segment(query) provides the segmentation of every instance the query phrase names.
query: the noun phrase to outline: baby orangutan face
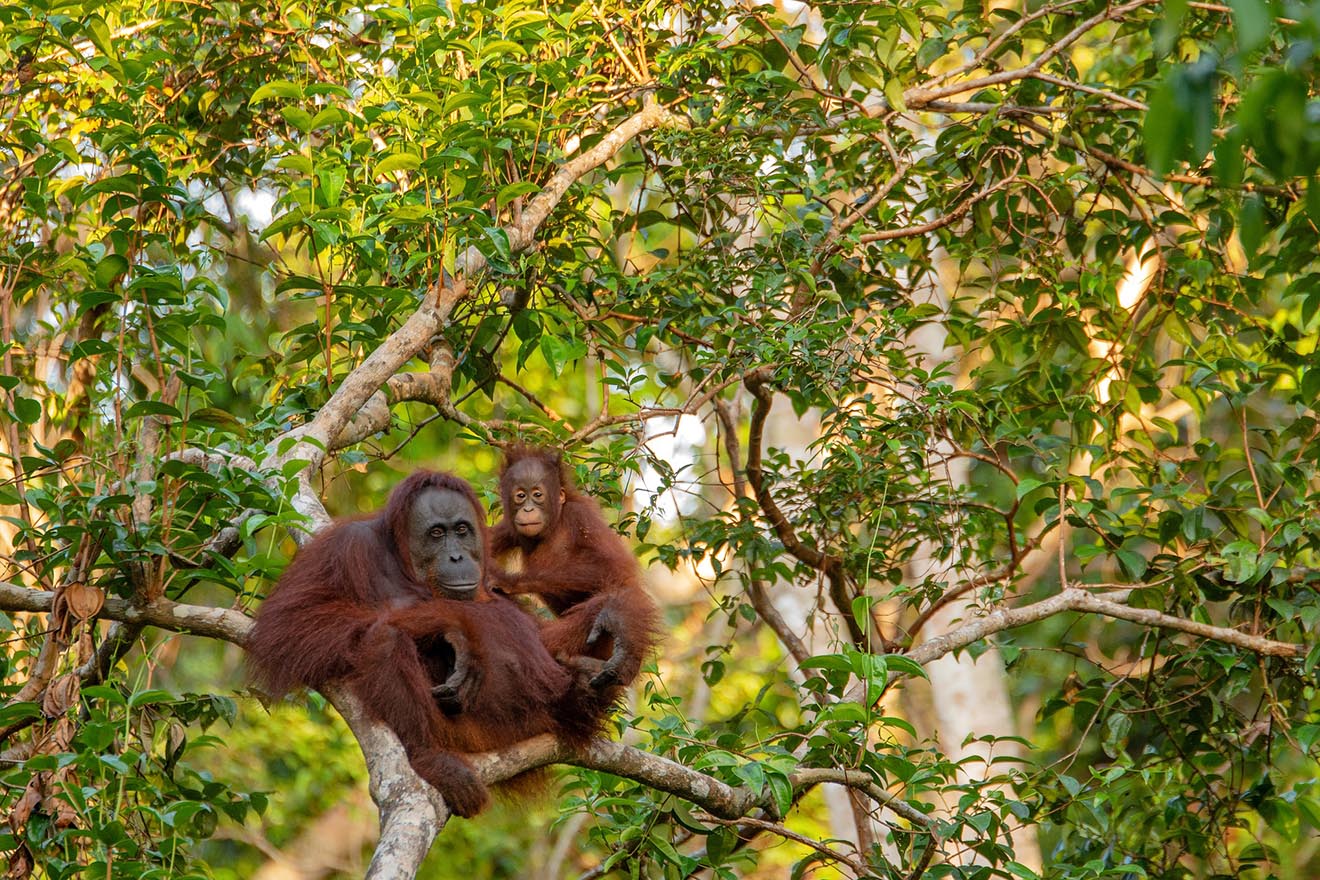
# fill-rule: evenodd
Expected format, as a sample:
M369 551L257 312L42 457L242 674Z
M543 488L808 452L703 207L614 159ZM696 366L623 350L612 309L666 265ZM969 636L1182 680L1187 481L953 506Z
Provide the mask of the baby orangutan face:
M512 465L504 474L501 483L507 514L519 535L528 538L541 538L553 527L565 498L557 473L543 462L535 459L523 459Z

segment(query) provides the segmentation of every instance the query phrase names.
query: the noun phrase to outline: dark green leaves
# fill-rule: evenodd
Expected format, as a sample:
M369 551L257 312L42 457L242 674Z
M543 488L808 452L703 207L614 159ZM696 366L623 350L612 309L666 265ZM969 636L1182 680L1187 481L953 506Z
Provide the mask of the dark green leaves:
M1217 58L1208 51L1192 64L1175 66L1168 71L1149 97L1150 108L1145 117L1144 136L1148 163L1155 172L1162 174L1171 170L1176 163L1197 164L1213 145L1213 130L1217 120Z

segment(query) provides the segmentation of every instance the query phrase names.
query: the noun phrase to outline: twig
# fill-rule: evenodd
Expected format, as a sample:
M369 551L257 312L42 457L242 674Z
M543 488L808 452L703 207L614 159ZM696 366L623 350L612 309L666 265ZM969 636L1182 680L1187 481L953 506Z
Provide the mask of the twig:
M904 92L904 102L910 107L926 105L933 101L995 85L1014 81L1032 76L1048 62L1095 27L1107 21L1121 18L1128 13L1145 6L1154 5L1158 0L1133 0L1129 3L1110 7L1081 23L1047 48L1029 64L1019 68L1000 72L938 88L914 87Z
M907 237L921 236L948 226L967 214L976 204L1008 186L1016 180L1015 174L1002 179L996 183L982 188L981 191L969 198L947 214L925 223L894 229L885 230L861 235L858 240L865 244Z
M764 428L773 400L773 392L767 385L772 371L766 367L747 375L743 382L755 399L749 428L747 477L759 505L788 553L810 567L824 574L829 583L831 598L849 630L850 637L859 648L865 649L869 641L869 634L852 615L852 594L843 558L804 544L775 500L765 481L762 465L762 445Z
M749 575L747 585L748 597L755 611L776 635L792 657L800 664L810 658L811 653L793 631L768 596L763 581L759 578ZM746 496L747 488L740 459L736 425L725 401L715 397L713 405L720 423L722 436L734 481L735 505Z
M793 772L789 778L795 789L825 783L841 784L864 793L877 803L929 833L938 834L937 821L881 787L866 773L845 768L807 768Z
M829 859L847 865L859 878L873 875L861 863L809 837L792 831L777 823L751 818L745 818L730 820L723 820L716 817L704 816L701 819L715 824L749 828L769 832L812 849Z

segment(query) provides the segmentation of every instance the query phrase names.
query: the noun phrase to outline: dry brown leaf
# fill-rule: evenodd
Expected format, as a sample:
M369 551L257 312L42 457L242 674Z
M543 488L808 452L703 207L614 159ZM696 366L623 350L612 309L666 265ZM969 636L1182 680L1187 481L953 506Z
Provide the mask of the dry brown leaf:
M34 860L26 844L21 843L9 857L9 866L6 876L7 880L24 880L31 875L34 867Z
M99 613L104 605L105 595L101 588L87 585L81 582L74 582L65 587L64 592L65 599L69 610L77 619L85 621L91 619Z
M50 817L57 828L62 829L73 827L77 821L77 813L68 799L63 793L68 787L76 784L76 777L72 774L73 767L65 767L58 771L52 783L46 786L48 792L42 803L43 811Z
M30 779L26 789L14 805L8 817L8 824L15 835L19 835L36 806L41 803L43 796L40 783L42 775L38 774Z
M57 587L54 593L49 619L52 636L62 645L67 644L74 619L71 614L68 606L65 587Z
M49 686L43 699L42 706L43 713L48 717L60 717L78 700L80 692L80 684L78 676L74 671L63 675L53 681Z
M77 654L78 658L78 662L80 666L87 663L93 657L95 649L91 634L91 627L84 627L78 642Z
M78 728L74 719L67 714L58 719L48 735L47 749L48 753L67 752L71 751L71 745Z

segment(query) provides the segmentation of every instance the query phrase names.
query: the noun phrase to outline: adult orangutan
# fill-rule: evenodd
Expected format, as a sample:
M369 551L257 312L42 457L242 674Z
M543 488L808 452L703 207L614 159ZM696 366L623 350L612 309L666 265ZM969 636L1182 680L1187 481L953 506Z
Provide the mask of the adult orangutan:
M247 646L256 683L277 697L299 686L317 688L340 678L370 714L396 732L415 771L439 791L456 815L473 816L487 804L490 794L461 754L498 749L547 731L573 742L582 742L595 732L609 706L609 689L594 689L583 679L603 666L597 661L559 663L543 642L537 620L508 599L487 590L484 565L489 556L483 510L468 483L449 474L419 471L398 484L380 514L334 523L298 553L260 609Z
M640 567L629 548L605 522L595 501L575 489L560 454L542 448L516 447L506 452L499 484L504 516L491 532L493 558L501 564L518 554L522 557L519 574L498 568L493 574L496 589L507 594L531 594L540 597L557 619L543 627L543 641L554 656L591 656L605 661L605 667L591 680L594 687L610 688L614 695L638 676L643 660L656 641L657 607L642 587Z

